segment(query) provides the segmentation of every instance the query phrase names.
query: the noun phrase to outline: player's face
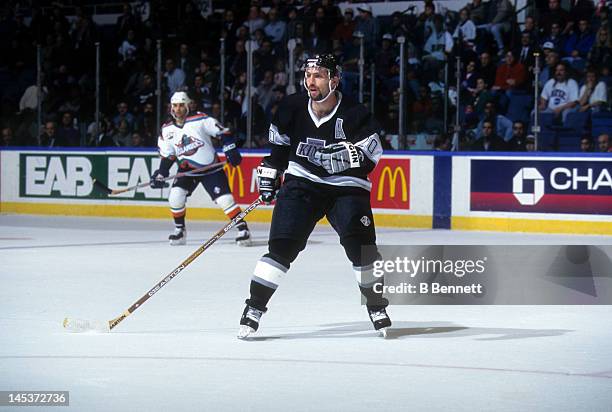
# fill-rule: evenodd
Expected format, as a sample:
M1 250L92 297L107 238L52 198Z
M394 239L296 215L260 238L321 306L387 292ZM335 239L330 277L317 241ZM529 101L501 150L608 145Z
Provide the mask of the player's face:
M187 114L188 109L184 103L173 103L172 106L172 110L177 120L184 120Z
M319 101L323 99L328 95L330 91L329 82L329 75L327 69L317 68L308 68L305 72L305 80L308 91L310 98L316 101ZM337 80L332 80L332 88L336 85Z

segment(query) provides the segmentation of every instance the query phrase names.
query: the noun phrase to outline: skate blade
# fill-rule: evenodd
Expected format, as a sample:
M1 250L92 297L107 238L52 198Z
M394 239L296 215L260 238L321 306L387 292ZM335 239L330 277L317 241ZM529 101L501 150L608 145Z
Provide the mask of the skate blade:
M184 245L186 244L186 240L170 240L169 243L172 246L177 246Z
M380 336L386 339L390 337L389 331L387 327L386 327L379 330L380 334Z
M247 339L251 334L255 333L255 330L249 326L245 325L241 325L238 333L237 338L243 340Z
M239 246L244 247L248 247L252 245L253 243L252 239L248 238L250 239L240 240L236 240L236 244Z

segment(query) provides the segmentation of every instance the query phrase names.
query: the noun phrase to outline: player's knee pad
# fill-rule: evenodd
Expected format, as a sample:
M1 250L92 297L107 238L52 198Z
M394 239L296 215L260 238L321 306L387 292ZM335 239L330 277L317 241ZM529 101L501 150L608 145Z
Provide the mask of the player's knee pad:
M264 255L257 263L253 273L252 281L259 283L272 289L276 289L289 268L281 263L276 259L268 255Z
M279 261L282 264L288 268L292 262L296 259L298 255L305 247L306 242L292 239L277 239L269 241L269 253L264 256L269 256L274 259Z
M214 199L215 203L223 210L226 215L230 215L233 212L239 208L239 207L235 202L233 195L231 194L225 194L218 197Z
M184 213L185 209L186 200L188 192L184 189L176 186L171 188L171 189L168 201L173 214L179 214Z
M349 236L347 237L341 238L340 242L342 245L348 258L354 266L366 266L371 264L380 257L375 244L371 239L365 239L361 236Z

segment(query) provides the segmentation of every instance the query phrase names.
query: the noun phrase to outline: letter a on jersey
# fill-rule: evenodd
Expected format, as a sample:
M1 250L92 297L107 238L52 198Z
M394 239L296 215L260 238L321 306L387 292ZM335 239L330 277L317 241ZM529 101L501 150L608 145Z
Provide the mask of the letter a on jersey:
M346 140L346 138L345 134L343 130L343 120L342 118L338 118L336 119L335 130L335 139L338 140Z

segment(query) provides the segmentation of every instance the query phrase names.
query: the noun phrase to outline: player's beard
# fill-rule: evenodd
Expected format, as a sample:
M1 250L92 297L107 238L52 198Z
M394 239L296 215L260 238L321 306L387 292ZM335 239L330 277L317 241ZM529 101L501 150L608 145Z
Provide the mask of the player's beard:
M315 97L314 95L313 97L313 92L309 90L309 95L312 100L316 102L322 101L328 94L329 92L328 90L327 93L323 93L323 91L322 90L317 88Z

